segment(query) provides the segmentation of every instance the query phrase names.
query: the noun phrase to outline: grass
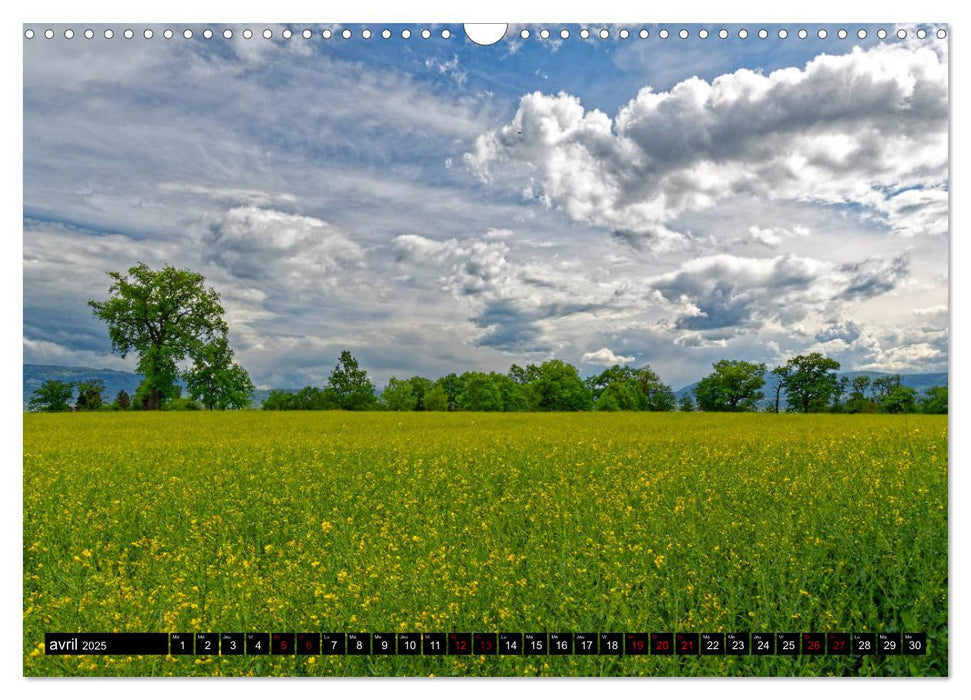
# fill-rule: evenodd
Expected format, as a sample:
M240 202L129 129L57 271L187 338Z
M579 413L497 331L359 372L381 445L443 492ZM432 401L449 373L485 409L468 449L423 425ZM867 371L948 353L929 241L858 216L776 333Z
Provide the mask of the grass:
M947 418L934 416L833 416L677 414L236 413L24 415L24 675L947 675ZM211 657L53 657L38 649L45 631L262 631L544 631L916 631L928 634L928 655L913 657Z

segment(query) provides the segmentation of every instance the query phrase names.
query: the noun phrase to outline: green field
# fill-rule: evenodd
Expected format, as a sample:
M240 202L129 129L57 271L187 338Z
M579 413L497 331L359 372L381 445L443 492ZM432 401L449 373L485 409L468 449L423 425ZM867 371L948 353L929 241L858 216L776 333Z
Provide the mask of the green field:
M24 415L24 674L32 675L947 675L947 417L725 414L586 414L284 413L242 412ZM387 631L545 631L924 631L928 637L928 655L909 657L229 657L52 657L41 651L44 631Z

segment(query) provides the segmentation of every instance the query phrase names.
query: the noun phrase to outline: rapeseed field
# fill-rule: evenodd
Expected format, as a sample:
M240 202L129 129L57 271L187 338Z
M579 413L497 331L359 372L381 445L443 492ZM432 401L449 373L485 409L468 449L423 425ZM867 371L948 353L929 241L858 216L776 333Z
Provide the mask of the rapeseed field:
M30 676L263 675L947 675L947 491L948 437L946 416L885 416L674 414L272 413L251 411L224 413L96 413L24 416L24 674ZM563 657L331 657L142 657L44 656L43 634L56 631L211 632L608 632L926 631L926 656Z

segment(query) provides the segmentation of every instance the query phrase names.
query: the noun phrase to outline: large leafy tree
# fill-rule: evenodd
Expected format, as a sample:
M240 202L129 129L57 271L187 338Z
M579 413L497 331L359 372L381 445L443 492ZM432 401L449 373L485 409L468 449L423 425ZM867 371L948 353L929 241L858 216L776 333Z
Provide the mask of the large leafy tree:
M29 410L41 412L62 412L71 410L69 403L73 394L74 384L51 379L46 381L34 391L28 405Z
M878 408L881 412L890 413L916 413L918 408L917 403L918 392L912 388L900 385L896 387L878 404Z
M195 354L193 367L184 373L191 399L199 402L209 410L241 409L248 407L255 388L246 370L233 361L233 354L225 338L217 338L216 340L200 347Z
M873 380L871 388L875 402L879 411L883 413L912 413L917 411L917 391L911 388L902 385L900 374L881 376Z
M737 360L721 360L713 364L714 372L700 380L693 390L701 411L719 411L732 412L757 410L757 403L765 397L761 389L765 383L764 375L766 371L766 365Z
M595 401L599 401L612 385L618 385L609 391L612 397L602 410L630 410L671 411L676 408L676 400L673 390L661 380L660 376L647 365L639 369L626 366L615 365L587 379L586 383ZM632 393L631 388L637 389Z
M109 289L109 298L102 302L92 300L88 302L95 315L107 323L113 349L124 357L131 353L138 354L138 370L145 376L144 405L145 410L160 410L164 402L175 397L180 364L188 360L195 362L210 344L225 338L227 327L222 317L224 310L214 289L205 287L203 275L167 265L160 270L153 270L143 263L129 269L127 275L117 272L107 273L113 282Z
M836 373L840 366L839 362L818 352L814 352L807 355L799 355L791 359L783 366L772 371L780 376L782 388L785 392L789 411L805 413L827 411L833 402L842 392L843 388Z
M360 368L359 363L348 350L344 350L340 355L338 362L331 374L325 392L336 408L347 410L366 410L375 406L374 386L368 378L366 371Z
M539 410L548 411L573 411L590 410L592 406L592 396L590 390L580 377L575 367L560 360L551 360L542 364L539 369L539 376L532 384L534 388Z

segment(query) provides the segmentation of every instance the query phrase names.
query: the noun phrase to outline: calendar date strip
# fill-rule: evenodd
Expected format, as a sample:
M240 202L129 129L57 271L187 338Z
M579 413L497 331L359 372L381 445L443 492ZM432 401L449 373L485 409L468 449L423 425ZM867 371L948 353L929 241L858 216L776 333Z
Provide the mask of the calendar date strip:
M587 633L559 632L521 632L379 633L336 632L226 633L197 632L193 633L46 633L45 655L134 655L309 656L330 655L353 656L563 656L567 655L662 656L754 656L923 655L927 653L926 632L824 632L726 633L657 632L651 633L613 632Z

